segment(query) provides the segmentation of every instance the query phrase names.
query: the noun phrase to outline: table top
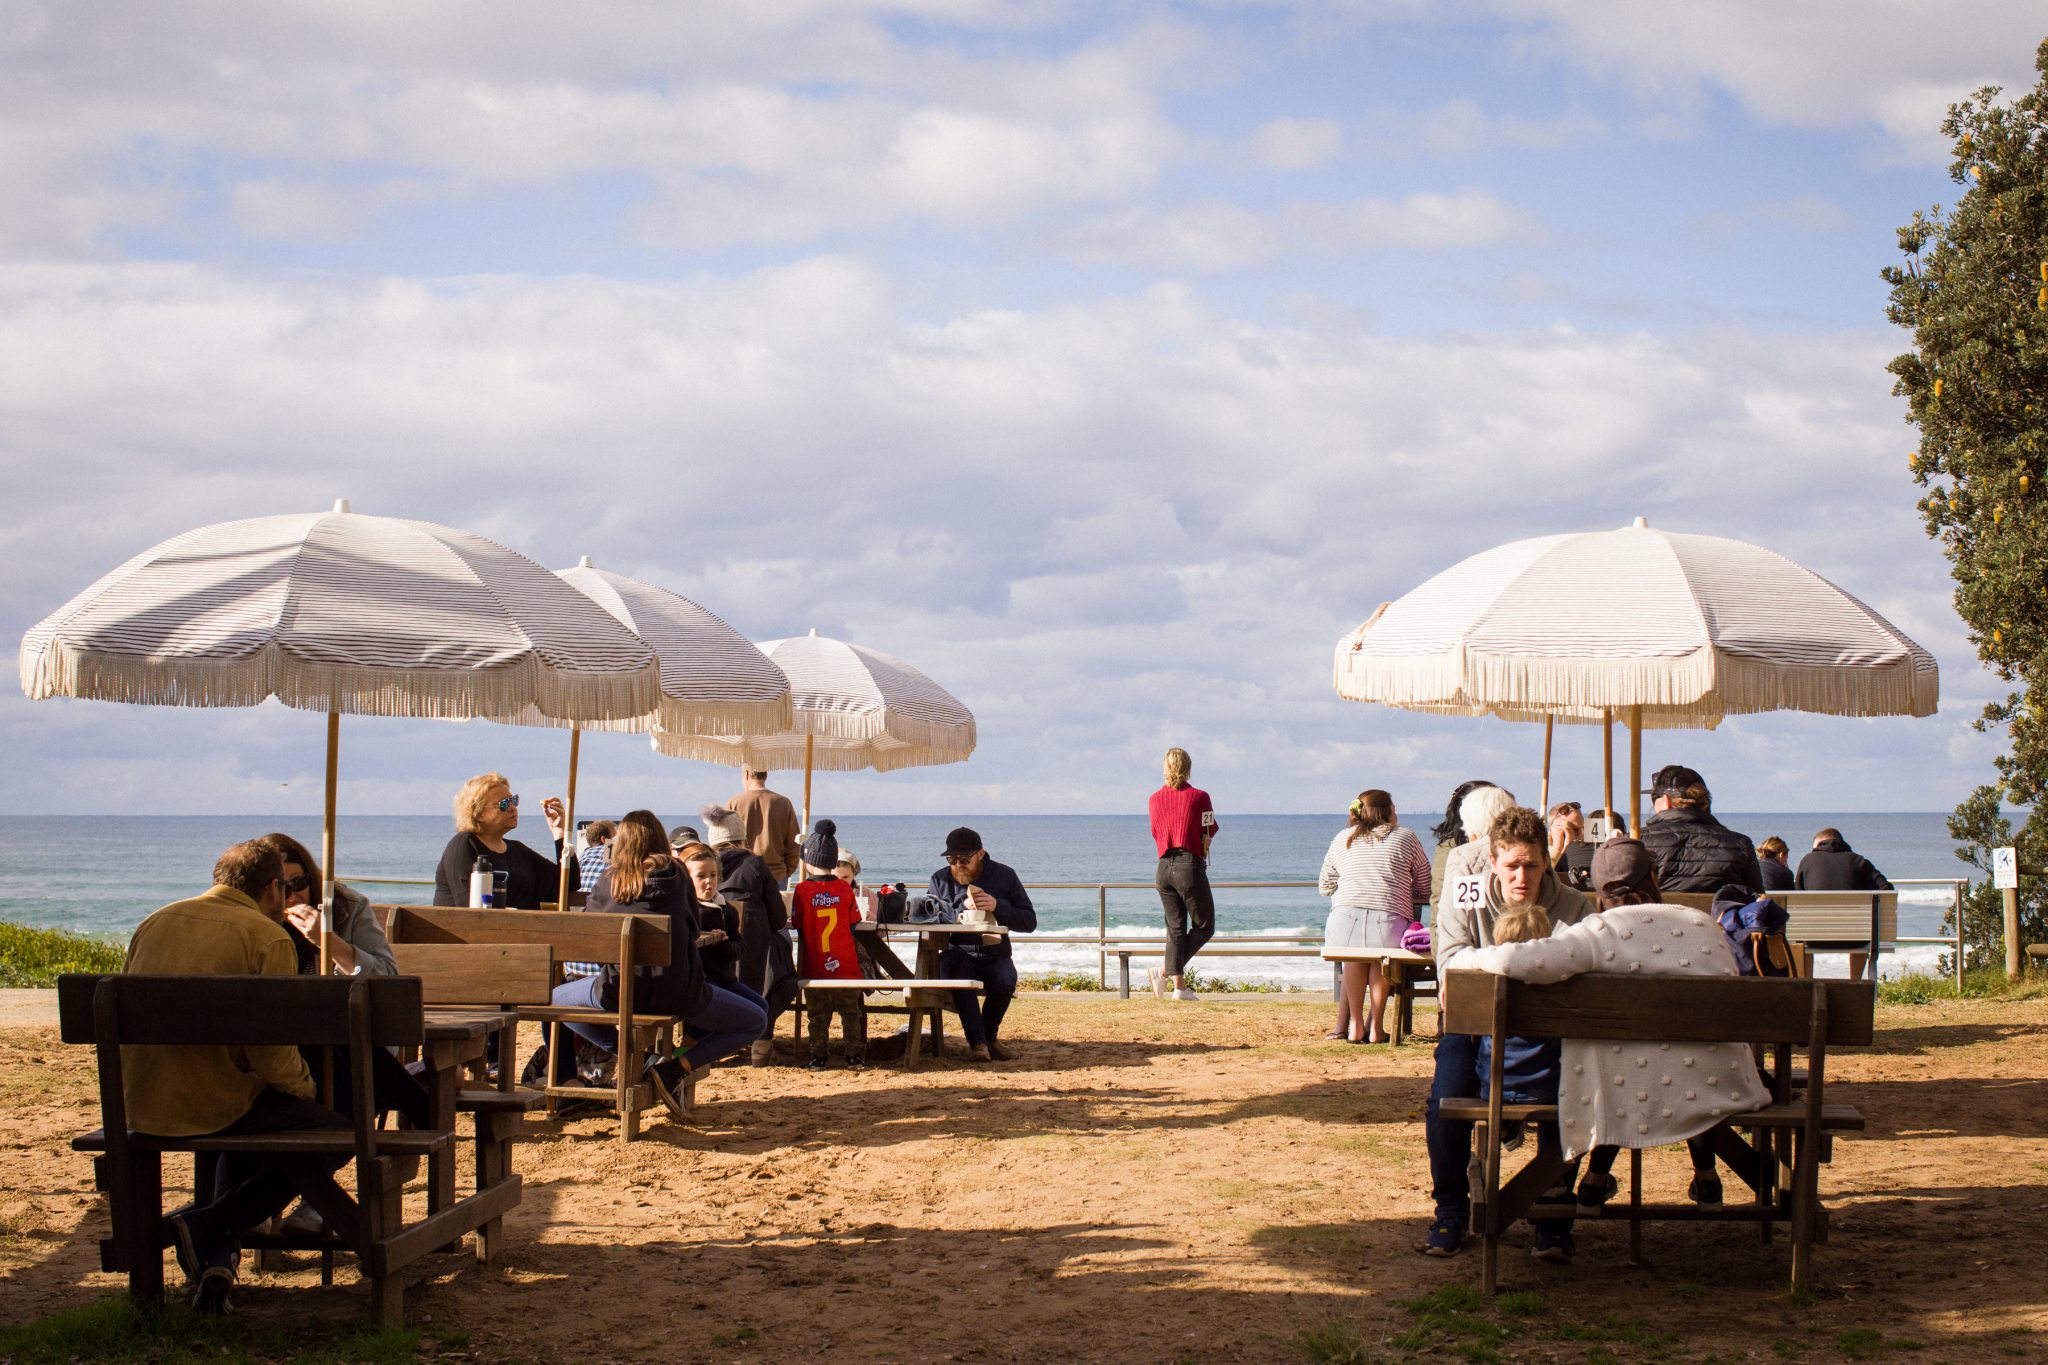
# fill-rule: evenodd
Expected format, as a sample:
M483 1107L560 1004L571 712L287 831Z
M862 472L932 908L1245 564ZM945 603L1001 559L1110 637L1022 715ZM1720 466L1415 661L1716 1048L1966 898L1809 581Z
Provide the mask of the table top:
M454 1007L429 1007L424 1011L425 1037L430 1041L454 1041L481 1037L505 1025L505 1011L458 1006Z
M899 932L925 934L940 934L1007 935L1010 931L1007 927L997 923L978 925L955 923L926 923L857 921L855 925L856 930L874 933L888 933Z
M1323 960L1367 962L1390 961L1406 963L1422 963L1433 962L1433 955L1396 948L1373 948L1335 947L1325 946L1321 953Z

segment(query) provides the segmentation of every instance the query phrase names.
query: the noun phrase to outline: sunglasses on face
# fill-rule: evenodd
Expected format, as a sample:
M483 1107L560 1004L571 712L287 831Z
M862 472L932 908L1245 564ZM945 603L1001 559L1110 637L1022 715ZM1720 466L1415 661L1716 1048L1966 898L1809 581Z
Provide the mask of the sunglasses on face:
M947 864L953 866L962 866L971 863L977 855L973 853L967 854L950 854L945 857Z
M505 812L518 809L520 798L515 794L499 799L496 803L496 808L501 812Z
M280 878L280 884L287 895L293 895L306 891L309 885L309 878L304 874L290 878Z

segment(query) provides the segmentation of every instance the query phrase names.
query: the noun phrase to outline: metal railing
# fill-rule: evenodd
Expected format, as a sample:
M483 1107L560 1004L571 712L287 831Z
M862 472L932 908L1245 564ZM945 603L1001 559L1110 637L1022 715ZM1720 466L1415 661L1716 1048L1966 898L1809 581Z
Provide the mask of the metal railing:
M1095 947L1098 951L1098 983L1107 988L1107 954L1101 950L1113 940L1106 923L1109 891L1157 891L1154 881L1132 882L1026 882L1027 891L1061 890L1095 891L1097 906L1097 930L1094 938L1062 934L1041 935L1037 941ZM1963 925L1962 902L1968 883L1963 878L1899 878L1893 884L1901 890L1911 887L1946 887L1950 892L1953 933L1945 935L1895 935L1892 944L1940 944L1951 948L1953 976L1960 994L1963 971ZM1316 890L1318 883L1313 881L1210 882L1212 890ZM432 878L344 877L351 885L432 886ZM1291 941L1303 941L1303 936L1293 936Z

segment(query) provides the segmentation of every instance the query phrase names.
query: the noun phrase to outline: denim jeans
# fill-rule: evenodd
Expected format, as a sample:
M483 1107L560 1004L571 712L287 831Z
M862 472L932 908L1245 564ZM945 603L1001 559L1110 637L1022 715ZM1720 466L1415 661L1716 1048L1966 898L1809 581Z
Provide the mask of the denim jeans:
M957 947L947 949L938 956L938 970L941 977L975 979L983 983L984 991L979 998L972 990L953 991L954 1008L959 1016L965 1042L970 1047L981 1046L996 1041L1000 1026L1016 991L1018 975L1011 957L989 957L971 950Z
M684 1026L696 1041L683 1055L694 1070L740 1051L762 1034L767 1021L767 1010L759 995L742 986L708 984L710 998L702 1009L684 1019ZM553 990L552 1001L557 1004L605 1009L601 977L574 978ZM581 1038L608 1051L616 1050L617 1032L615 1026L572 1022L568 1027ZM557 1079L565 1078L565 1063L573 1069L571 1060L562 1057L555 1062Z
M1439 1036L1435 1051L1435 1072L1425 1110L1425 1131L1436 1216L1470 1220L1470 1201L1468 1169L1472 1148L1472 1123L1439 1118L1439 1102L1444 1099L1478 1097L1480 1086L1476 1071L1479 1039L1473 1035L1446 1033Z

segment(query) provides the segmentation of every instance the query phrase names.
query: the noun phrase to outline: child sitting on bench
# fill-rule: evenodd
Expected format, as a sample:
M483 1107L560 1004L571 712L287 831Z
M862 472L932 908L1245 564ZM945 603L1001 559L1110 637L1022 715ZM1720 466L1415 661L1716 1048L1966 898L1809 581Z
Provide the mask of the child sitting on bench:
M851 928L858 915L855 889L835 873L839 858L835 822L821 818L802 845L803 878L793 890L793 911L799 934L799 975L814 979L833 978L858 980L866 975ZM866 1039L865 1007L859 989L826 989L807 991L806 1026L810 1041L809 1069L822 1070L827 1067L830 1019L835 1012L840 1019L848 1069L864 1067Z

